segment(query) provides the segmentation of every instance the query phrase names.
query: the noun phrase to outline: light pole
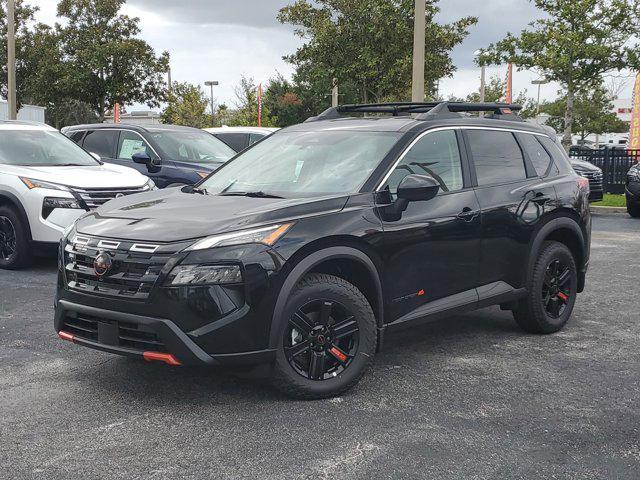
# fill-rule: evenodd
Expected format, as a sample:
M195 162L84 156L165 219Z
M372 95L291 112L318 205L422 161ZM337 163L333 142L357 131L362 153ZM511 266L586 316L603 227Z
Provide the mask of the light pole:
M16 93L16 77L15 54L15 0L8 0L7 5L7 66L8 76L7 80L8 93L7 97L8 105L8 116L9 120L16 120L17 116Z
M541 85L546 84L549 82L547 79L538 79L531 82L533 85L537 85L537 94L536 113L536 117L539 116L540 112L540 101L541 89Z
M479 99L480 103L485 103L485 66L483 62L480 66L481 67L480 78ZM474 53L475 58L477 58L482 54L482 50L476 50ZM484 116L484 112L479 112L479 116L482 117Z
M424 102L425 90L425 44L426 18L426 4L425 0L415 0L414 25L413 65L412 92L412 102Z
M219 85L219 81L205 81L205 85L210 87L210 94L211 110L212 124L213 126L214 112L214 102L213 91L213 87Z

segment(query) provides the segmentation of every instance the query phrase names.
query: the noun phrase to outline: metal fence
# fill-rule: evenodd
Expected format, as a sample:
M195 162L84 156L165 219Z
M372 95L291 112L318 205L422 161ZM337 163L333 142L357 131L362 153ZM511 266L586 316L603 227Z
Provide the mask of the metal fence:
M626 175L631 166L640 160L640 149L629 150L607 147L600 149L593 149L577 147L571 147L569 154L571 158L574 158L589 162L603 170L603 185L605 193L619 194L624 193L624 189L626 180Z

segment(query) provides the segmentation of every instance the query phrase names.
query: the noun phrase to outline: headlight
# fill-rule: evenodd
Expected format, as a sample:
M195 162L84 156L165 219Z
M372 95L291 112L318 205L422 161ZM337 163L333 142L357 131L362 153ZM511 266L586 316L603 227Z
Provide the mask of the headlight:
M240 283L242 279L241 271L239 266L233 265L177 265L168 276L165 285L175 286L182 285L199 285L222 284L229 284Z
M26 185L29 190L40 188L56 190L69 191L68 187L62 185L44 181L24 177L20 177L21 181Z
M250 243L260 243L271 246L275 244L293 225L293 223L287 223L261 228L211 236L203 239L190 246L187 250L200 250L222 246L236 245Z
M45 197L43 201L42 212L42 218L47 219L54 209L83 209L75 198L65 198L49 197Z

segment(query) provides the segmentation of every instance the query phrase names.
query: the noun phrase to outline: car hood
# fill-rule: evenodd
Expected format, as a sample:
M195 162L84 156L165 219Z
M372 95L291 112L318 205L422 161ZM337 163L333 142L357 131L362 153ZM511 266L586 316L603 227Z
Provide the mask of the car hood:
M143 186L149 179L134 169L106 163L102 165L78 166L24 166L0 165L0 172L25 177L78 188L104 188L117 187L122 188Z
M82 217L76 224L77 231L86 235L106 237L147 242L173 242L199 238L215 234L229 232L301 217L339 211L343 208L349 197L344 195L313 198L293 199L256 198L233 196L203 195L195 193L185 193L179 188L170 188L113 200Z
M601 169L594 165L588 162L580 160L572 159L571 158L571 163L572 167L576 167L579 169L591 171L601 171Z

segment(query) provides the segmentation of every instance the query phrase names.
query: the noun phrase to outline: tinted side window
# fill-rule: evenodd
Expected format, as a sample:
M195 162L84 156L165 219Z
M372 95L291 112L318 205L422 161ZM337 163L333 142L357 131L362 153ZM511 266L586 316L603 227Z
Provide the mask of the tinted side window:
M238 152L245 149L248 145L249 138L248 134L242 133L221 133L214 135L221 140L234 150Z
M551 157L538 141L534 135L526 134L520 134L519 139L522 146L527 153L539 177L543 177L546 173L551 162Z
M82 144L82 139L85 133L85 131L75 131L77 132L72 132L69 137L70 138L76 143L80 145Z
M565 174L574 172L571 166L570 161L565 151L555 142L549 138L544 136L541 136L537 138L540 142L551 155L557 168L558 168L559 172Z
M253 133L249 135L249 145L251 145L255 143L265 137L266 135L254 133Z
M393 194L397 193L397 188L403 178L410 174L428 174L434 177L440 184L443 191L455 191L463 188L463 178L460 157L456 135L453 130L444 130L427 134L418 141L406 154L394 170L388 180L386 185Z
M114 130L95 130L91 131L88 131L83 143L83 147L90 152L95 153L106 158L111 158L114 152L118 136L118 131Z
M468 130L467 133L476 170L477 178L479 186L522 180L527 178L522 152L512 133L487 130Z

